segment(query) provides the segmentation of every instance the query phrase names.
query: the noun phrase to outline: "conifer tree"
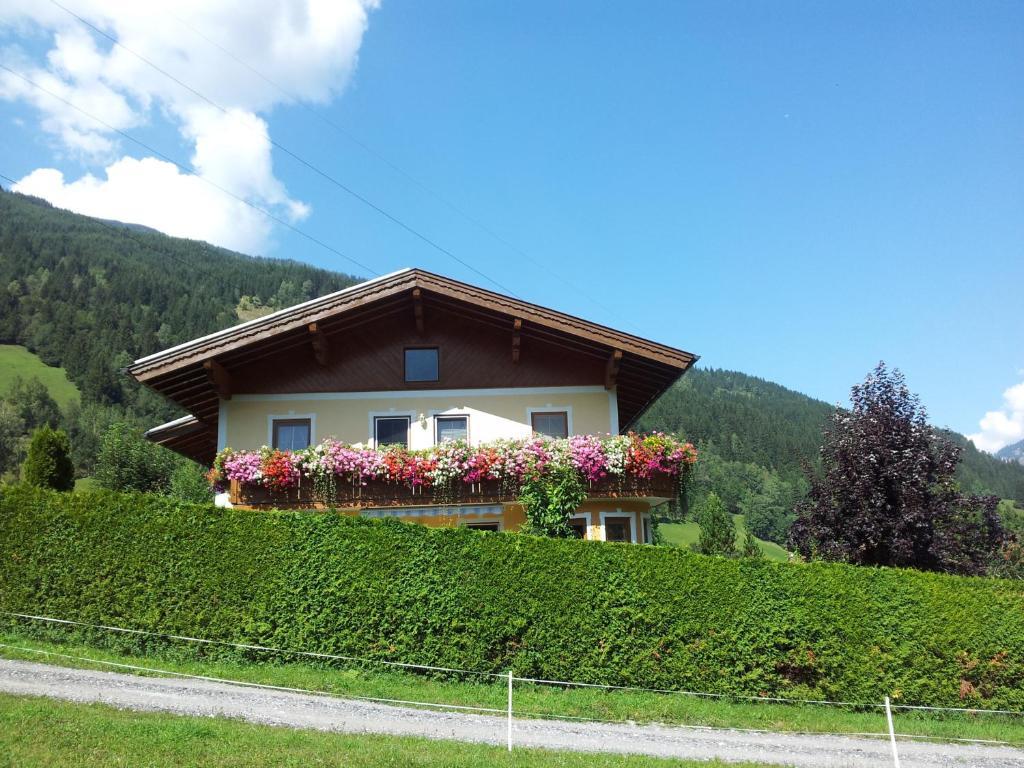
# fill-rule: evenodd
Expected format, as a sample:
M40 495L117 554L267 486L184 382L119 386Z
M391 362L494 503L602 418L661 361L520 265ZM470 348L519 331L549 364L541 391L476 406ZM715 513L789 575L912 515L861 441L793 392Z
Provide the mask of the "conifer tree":
M732 556L737 554L735 543L736 533L732 519L718 495L712 492L697 509L696 520L700 528L700 536L694 547L697 552L708 555L721 555Z
M71 490L74 486L74 470L70 455L70 444L66 433L60 430L54 430L47 426L42 426L33 433L23 468L23 478L28 484L64 491Z

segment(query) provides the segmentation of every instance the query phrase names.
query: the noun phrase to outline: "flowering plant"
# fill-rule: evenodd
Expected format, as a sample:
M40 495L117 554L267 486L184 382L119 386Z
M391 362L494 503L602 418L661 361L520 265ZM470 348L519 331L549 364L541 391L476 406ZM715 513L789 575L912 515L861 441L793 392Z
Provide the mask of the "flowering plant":
M212 482L238 481L278 491L294 488L307 480L330 496L338 483L364 486L373 481L391 482L453 496L460 484L469 485L498 480L506 491L517 491L529 482L569 472L584 483L619 482L632 478L649 479L661 476L681 481L698 457L694 446L664 433L638 434L610 436L576 435L566 439L536 438L498 441L472 446L463 441L446 442L428 449L412 451L398 445L375 449L356 444L350 445L329 438L314 446L294 452L263 448L258 451L238 451L228 448L218 454L209 475Z

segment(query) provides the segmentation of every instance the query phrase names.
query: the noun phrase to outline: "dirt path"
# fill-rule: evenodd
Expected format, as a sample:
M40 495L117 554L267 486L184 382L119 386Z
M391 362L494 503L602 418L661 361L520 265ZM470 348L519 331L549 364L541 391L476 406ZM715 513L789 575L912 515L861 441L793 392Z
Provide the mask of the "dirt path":
M24 695L40 695L77 702L99 702L123 708L198 716L225 716L263 724L330 731L378 733L499 744L505 744L506 720L499 716L434 711L178 678L163 678L74 669L20 661L0 660L0 692ZM892 765L888 742L881 739L760 733L721 729L644 725L583 723L552 720L516 719L513 731L515 745L567 750L646 754L666 757L760 762L788 766L870 768ZM980 768L1024 768L1024 751L1007 747L906 742L899 744L903 768L945 768L950 766Z

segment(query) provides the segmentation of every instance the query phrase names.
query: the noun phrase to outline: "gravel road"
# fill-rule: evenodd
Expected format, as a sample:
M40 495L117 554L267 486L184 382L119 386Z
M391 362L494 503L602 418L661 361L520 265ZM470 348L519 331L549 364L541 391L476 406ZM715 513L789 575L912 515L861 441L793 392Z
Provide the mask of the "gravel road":
M199 716L224 716L270 725L356 733L378 733L497 744L505 744L506 721L503 717L447 711L435 711L180 678L163 678L66 668L22 661L0 660L0 692L51 697L77 702L99 702L121 708ZM892 765L889 743L881 739L746 732L737 730L646 725L583 723L552 720L516 719L513 732L515 745L567 750L646 754L665 757L759 762L789 766L862 768ZM899 745L903 768L1024 768L1024 750L995 746L959 745L904 741Z

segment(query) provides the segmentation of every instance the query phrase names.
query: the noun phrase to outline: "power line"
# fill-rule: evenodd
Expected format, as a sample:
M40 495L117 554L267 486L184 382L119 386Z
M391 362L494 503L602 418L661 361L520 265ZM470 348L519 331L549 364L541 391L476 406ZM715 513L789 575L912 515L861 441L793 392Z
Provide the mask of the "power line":
M443 246L356 191L292 150L270 137L269 132L265 136L272 146L285 154L416 237L439 252L446 255L503 291L517 298L521 298L513 291ZM230 110L168 72L147 58L122 43L116 38L72 11L55 0L49 0L53 5L62 10L84 25L149 66L162 75L227 116Z
M166 10L168 16L229 58L278 91L282 95L350 141L369 155L385 165L427 195L442 203L452 211L519 256L544 270L550 275L608 313L621 318L616 311L600 302L580 287L553 270L544 262L535 258L500 235L475 217L468 213L445 196L432 189L399 166L375 150L350 131L313 108L299 96L205 34L187 21Z
M53 92L24 75L0 62L0 68L12 74L38 90L54 98L115 133L125 138L176 167L182 172L201 180L226 195L262 214L268 218L364 270L374 276L380 276L380 273L359 261L275 215L269 211L219 185L191 168L184 165L162 152L122 130L111 125L100 118L79 107L72 102Z

